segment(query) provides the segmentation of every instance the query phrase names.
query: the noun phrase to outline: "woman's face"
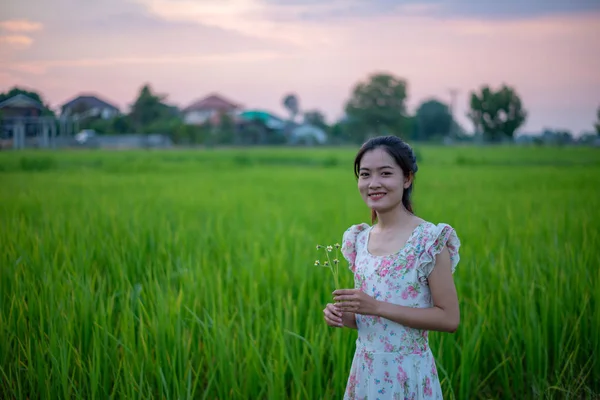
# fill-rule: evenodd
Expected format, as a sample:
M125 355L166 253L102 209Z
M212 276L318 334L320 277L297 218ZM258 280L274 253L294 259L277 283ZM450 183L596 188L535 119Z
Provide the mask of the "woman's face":
M411 179L405 178L402 170L391 156L383 148L379 147L369 151L364 154L360 163L358 183L358 188L361 196L369 208L379 212L387 211L401 205L403 196L404 189L410 187Z

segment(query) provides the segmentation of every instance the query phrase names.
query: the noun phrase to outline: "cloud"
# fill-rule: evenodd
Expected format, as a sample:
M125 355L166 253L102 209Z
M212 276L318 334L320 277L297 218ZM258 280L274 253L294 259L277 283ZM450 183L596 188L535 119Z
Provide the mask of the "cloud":
M0 21L0 29L10 32L34 32L39 31L43 29L43 24L36 22L31 21L24 19L19 20L12 20Z
M33 39L27 36L23 35L0 35L0 45L5 44L15 49L25 49L31 46Z
M274 52L262 51L264 52L237 52L229 54L220 54L188 56L139 56L123 57L59 59L43 61L23 62L4 66L5 69L17 72L24 72L29 74L40 75L47 73L49 69L64 68L83 68L92 67L119 68L126 66L134 66L147 67L151 65L202 65L226 62L238 62L277 59L282 58L279 54Z
M91 7L96 9L96 13L91 13L81 5L69 4L70 0L56 0L63 7L74 6L73 12L78 18L66 20L63 12L61 19L48 19L44 25L46 33L37 38L34 47L31 40L27 42L24 36L5 38L14 46L19 45L21 49L31 47L27 52L8 54L0 63L0 68L32 74L43 74L54 68L75 67L138 65L142 69L144 64L167 64L188 63L199 64L209 62L242 59L272 57L273 52L285 52L291 49L290 44L284 44L272 39L252 37L239 32L197 22L187 21L168 20L149 13L140 5L123 2L117 4L116 0L107 0L109 4L114 3L115 8L101 8L98 2Z
M550 1L544 0L507 0L500 2L479 2L471 0L364 0L349 1L340 7L331 7L337 3L341 3L336 0L262 0L261 3L271 7L304 9L295 17L306 20L334 20L349 17L366 17L388 15L394 13L399 13L406 15L425 14L442 18L474 18L482 20L493 20L524 19L555 15L578 14L600 11L600 2L593 0Z
M8 20L0 21L0 55L3 57L10 57L11 54L10 50L23 50L29 48L33 44L34 40L29 34L43 29L43 24L25 19L12 19ZM3 35L1 31L7 32Z

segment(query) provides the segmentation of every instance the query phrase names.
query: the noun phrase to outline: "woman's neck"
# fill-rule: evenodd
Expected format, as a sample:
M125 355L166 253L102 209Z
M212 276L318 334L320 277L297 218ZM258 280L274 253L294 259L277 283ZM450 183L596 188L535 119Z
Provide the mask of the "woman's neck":
M393 209L382 213L377 213L377 222L378 230L386 231L393 230L406 225L414 218L414 215L410 213L403 207L397 207Z

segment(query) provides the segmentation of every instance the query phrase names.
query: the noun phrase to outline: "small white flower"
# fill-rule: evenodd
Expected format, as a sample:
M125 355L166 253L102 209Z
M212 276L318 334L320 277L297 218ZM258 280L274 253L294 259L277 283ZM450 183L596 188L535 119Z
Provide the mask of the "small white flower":
M330 252L334 249L333 248L332 246L327 246L327 251Z

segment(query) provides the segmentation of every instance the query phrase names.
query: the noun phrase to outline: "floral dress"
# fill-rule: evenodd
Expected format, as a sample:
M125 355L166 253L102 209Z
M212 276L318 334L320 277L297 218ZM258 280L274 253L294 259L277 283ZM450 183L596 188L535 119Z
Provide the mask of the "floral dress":
M443 399L434 357L428 345L428 331L408 327L380 317L356 314L358 333L355 352L344 396L344 400L425 399ZM372 227L365 223L351 226L343 233L342 252L354 275L355 287L378 300L411 307L424 308L433 306L427 278L435 265L435 257L446 245L450 254L453 274L459 261L460 241L451 225L423 222L415 229L401 250L389 256L374 256L367 251L367 243Z

